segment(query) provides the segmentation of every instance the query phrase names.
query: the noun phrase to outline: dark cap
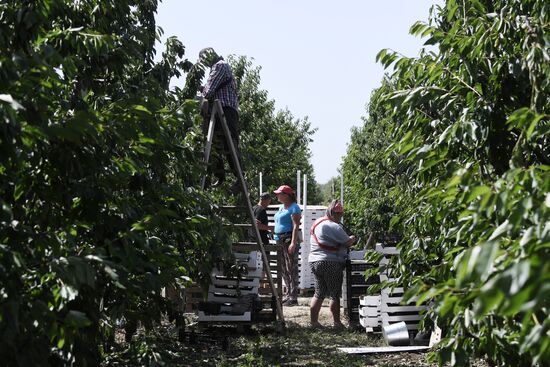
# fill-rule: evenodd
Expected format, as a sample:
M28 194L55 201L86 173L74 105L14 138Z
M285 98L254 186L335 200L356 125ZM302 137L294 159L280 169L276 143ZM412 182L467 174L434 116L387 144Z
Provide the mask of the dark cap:
M262 194L261 192L260 199L264 200L267 199L271 199L271 197L269 193L267 192L263 192Z

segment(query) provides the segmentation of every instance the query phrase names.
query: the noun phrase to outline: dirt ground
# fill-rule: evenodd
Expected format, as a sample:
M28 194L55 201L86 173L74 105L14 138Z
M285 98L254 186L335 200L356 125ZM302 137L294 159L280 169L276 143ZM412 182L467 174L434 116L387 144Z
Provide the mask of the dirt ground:
M345 359L345 353L337 351L337 347L364 347L385 346L382 336L378 333L367 334L364 330L350 327L342 306L341 309L341 320L349 329L337 331L333 329L333 319L329 309L329 301L325 300L321 309L319 317L319 321L324 327L318 332L326 338L337 342L333 349ZM399 366L404 367L411 366L436 366L438 365L427 362L427 353L395 353L393 354L359 355L346 355L350 358L349 365L358 366ZM298 306L283 308L285 320L290 330L297 328L305 330L312 330L309 326L309 305L312 297L301 297L298 301ZM308 360L303 360L287 364L280 364L287 366L320 366L329 365L322 361Z
M324 327L313 330L309 325L309 309L310 297L300 297L298 306L283 308L286 324L285 330L281 333L274 324L257 323L249 327L238 327L234 325L221 325L205 326L196 323L196 314L187 314L187 326L183 340L178 340L177 328L166 320L152 331L140 330L130 344L121 343L121 352L111 354L102 366L208 366L227 367L240 366L244 367L283 366L320 366L343 367L367 366L402 367L437 367L437 363L428 361L429 353L402 353L361 355L344 353L338 350L339 347L369 347L386 345L380 334L366 333L364 329L350 328L339 330L333 328L327 300L321 309L319 321ZM347 325L346 317L342 316L342 322ZM472 365L487 367L484 363Z
M286 328L283 333L276 331L273 325L259 324L243 331L233 328L199 329L194 353L188 354L185 359L181 359L174 365L203 366L324 366L339 367L362 366L385 366L412 367L437 366L426 361L427 353L403 353L368 355L347 354L338 350L339 347L360 347L384 345L382 337L378 334L368 334L363 330L349 327L343 330L332 328L333 322L328 306L329 302L325 301L321 310L319 320L323 327L319 329L312 329L309 325L309 304L312 297L300 297L297 306L283 308ZM344 325L349 326L342 307L341 314Z
M298 325L302 327L308 327L310 318L309 315L309 306L311 297L300 297L298 301L298 306L288 307L283 307L283 312L286 322L289 323ZM319 322L324 326L330 327L334 323L328 307L329 301L325 299L319 317ZM344 324L349 325L344 314L344 310L341 306L341 319Z

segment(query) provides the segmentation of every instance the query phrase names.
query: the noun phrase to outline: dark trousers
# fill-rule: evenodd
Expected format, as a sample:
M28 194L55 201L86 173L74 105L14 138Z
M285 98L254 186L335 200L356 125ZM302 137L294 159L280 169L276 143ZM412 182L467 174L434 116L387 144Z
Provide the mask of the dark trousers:
M217 117L214 131L213 148L217 151L213 152L213 158L214 174L218 179L221 182L225 181L224 156L233 172L238 179L238 172L233 162L230 148L224 133L221 120ZM239 135L240 131L239 126L239 116L237 111L233 108L224 106L223 110L234 147L240 167L244 171L239 145Z

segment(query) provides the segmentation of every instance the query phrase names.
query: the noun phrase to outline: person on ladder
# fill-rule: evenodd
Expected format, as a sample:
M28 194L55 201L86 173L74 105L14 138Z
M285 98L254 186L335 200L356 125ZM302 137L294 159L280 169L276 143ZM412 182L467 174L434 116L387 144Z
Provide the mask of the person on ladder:
M205 66L210 68L210 72L206 84L200 89L205 102L201 108L201 113L207 122L210 120L210 115L213 101L220 100L227 123L236 152L240 167L244 171L239 146L239 125L238 102L237 86L230 65L210 47L199 51L199 62ZM234 165L230 150L224 135L221 123L217 118L215 125L214 141L219 150L223 150L230 166L236 178L239 178L238 168ZM225 174L223 156L218 154L216 158L215 165L214 174L217 178L216 186L222 185L225 180ZM230 191L235 194L239 191L240 186L238 180L231 186Z

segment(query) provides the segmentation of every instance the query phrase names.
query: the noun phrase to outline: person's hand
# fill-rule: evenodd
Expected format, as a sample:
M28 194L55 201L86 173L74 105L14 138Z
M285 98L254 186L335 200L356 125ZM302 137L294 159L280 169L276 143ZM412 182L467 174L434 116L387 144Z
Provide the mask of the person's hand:
M354 246L352 245L356 244L358 239L357 238L355 235L351 235L353 236L350 236L350 240L351 241L347 242L347 246L348 248Z
M288 248L288 252L289 254L293 254L296 250L296 245L293 243L291 243Z

